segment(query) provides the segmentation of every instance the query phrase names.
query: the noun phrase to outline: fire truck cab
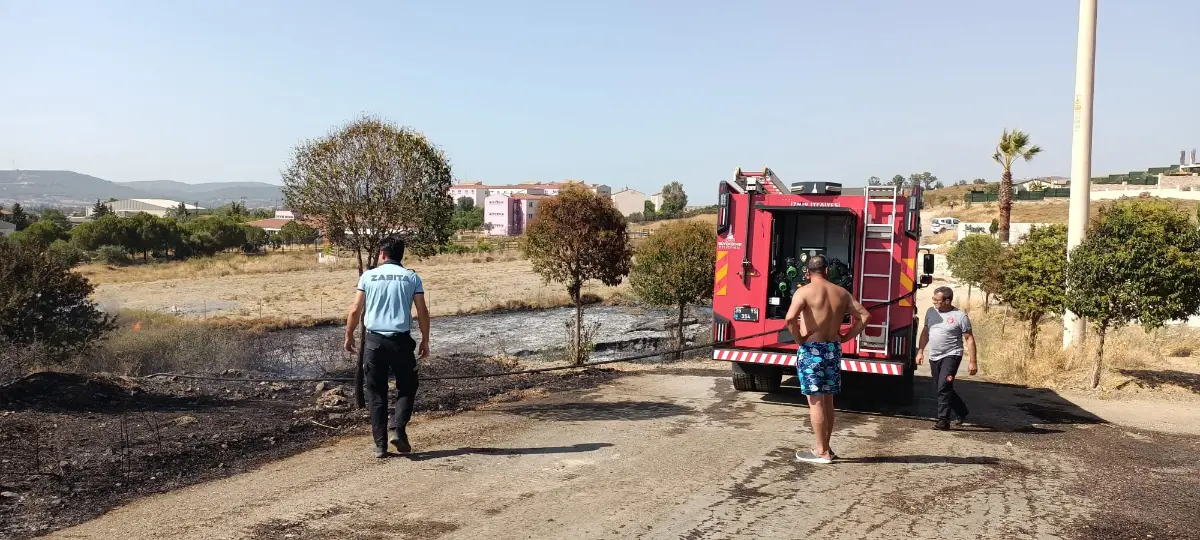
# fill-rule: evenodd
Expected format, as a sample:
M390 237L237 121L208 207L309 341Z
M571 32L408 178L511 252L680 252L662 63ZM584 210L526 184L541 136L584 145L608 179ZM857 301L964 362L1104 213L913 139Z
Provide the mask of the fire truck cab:
M917 274L916 262L921 231L921 187L874 186L843 190L840 184L828 182L797 182L786 186L768 167L760 172L744 172L738 168L733 179L719 184L716 263L713 305L713 359L731 362L733 385L739 391L777 392L786 374L794 374L797 346L784 321L794 291L808 281L804 269L808 258L821 253L830 261L830 280L846 288L871 314L870 323L858 338L843 344L842 370L873 378L896 403L911 403L919 323L914 304L914 291L932 283L933 255L925 254L920 278ZM847 316L844 328L851 327Z

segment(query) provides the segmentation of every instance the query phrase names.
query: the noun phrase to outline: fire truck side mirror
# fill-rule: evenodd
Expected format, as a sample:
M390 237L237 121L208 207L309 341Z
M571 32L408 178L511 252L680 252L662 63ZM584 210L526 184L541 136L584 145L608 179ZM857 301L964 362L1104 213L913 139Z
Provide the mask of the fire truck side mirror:
M923 274L927 276L932 276L935 270L935 255L931 253L927 253L923 255Z
M931 285L933 281L933 276L928 274L920 276L920 283L922 287L925 287Z

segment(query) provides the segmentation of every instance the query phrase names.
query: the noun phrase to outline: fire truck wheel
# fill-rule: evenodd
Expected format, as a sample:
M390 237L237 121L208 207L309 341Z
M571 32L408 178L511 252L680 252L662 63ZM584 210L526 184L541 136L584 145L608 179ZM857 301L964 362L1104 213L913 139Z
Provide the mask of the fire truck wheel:
M731 362L732 378L734 388L739 391L757 391L756 380L753 374L756 366L735 362Z
M781 369L771 366L760 366L758 371L754 375L754 382L755 386L758 391L770 393L777 392L781 386L783 377L783 373Z
M906 369L906 373L901 378L902 382L894 386L893 393L893 402L897 405L905 406L910 405L914 402L914 372L910 369Z
M779 390L782 384L784 373L783 369L777 366L770 366L758 364L731 362L734 388L739 391L754 391L771 393Z

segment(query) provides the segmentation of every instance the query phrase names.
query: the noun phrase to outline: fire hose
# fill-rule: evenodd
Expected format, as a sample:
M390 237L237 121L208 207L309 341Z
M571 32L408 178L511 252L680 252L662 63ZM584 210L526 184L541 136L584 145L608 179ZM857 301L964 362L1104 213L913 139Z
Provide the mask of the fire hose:
M687 346L613 359L590 362L580 365L554 366L493 373L436 376L428 377L418 377L419 381L474 379L531 374L572 369L589 368L602 365L634 361L709 348L720 345L728 345L736 342L774 334L781 330L763 332L710 343ZM335 382L354 382L354 378L336 378L326 377L304 378L243 378L191 375L167 372L147 375L140 378L172 377L195 380L260 383ZM866 307L868 311L892 305L914 295L915 289L901 296L885 302Z

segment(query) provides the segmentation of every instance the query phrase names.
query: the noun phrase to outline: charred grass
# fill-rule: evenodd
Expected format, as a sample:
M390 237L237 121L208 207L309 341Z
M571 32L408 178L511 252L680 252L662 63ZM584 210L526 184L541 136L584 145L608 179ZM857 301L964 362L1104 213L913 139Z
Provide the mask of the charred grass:
M140 378L41 371L0 386L0 499L0 537L24 539L85 521L136 498L250 470L262 463L299 453L342 435L367 433L366 412L352 407L350 386L327 383L278 383L191 379L179 377ZM594 386L619 375L615 370L592 369L516 376L422 382L416 405L418 416L459 412L492 400L512 400L532 389L547 392ZM430 358L422 367L422 376L499 373L516 367L510 360L455 356ZM233 379L271 374L228 369L218 373ZM330 373L333 378L352 378L351 370Z

